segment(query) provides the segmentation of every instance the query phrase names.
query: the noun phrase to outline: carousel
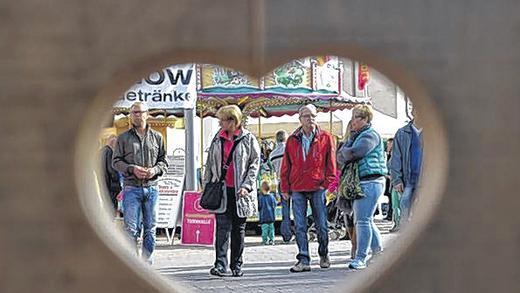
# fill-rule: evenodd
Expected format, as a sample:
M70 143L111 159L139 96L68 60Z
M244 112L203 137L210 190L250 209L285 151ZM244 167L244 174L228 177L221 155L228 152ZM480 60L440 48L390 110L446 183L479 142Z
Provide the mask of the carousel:
M303 105L311 103L315 105L319 112L330 112L330 119L328 129L333 134L333 124L332 113L337 110L351 109L357 104L370 103L367 84L369 79L368 67L364 64L352 60L330 56L317 56L294 60L277 68L262 78L252 78L238 71L215 65L205 64L176 65L165 68L161 75L155 78L151 75L143 80L157 81L160 77L170 75L178 68L184 69L185 76L181 71L180 81L188 75L193 81L192 90L196 92L196 104L195 113L201 119L208 117L214 117L219 108L226 105L237 105L243 111L246 128L250 119L258 119L257 129L251 131L256 134L260 142L266 135L262 130L262 119L297 114L299 108ZM167 128L184 129L184 109L170 106L154 107L154 103L149 103L150 109L149 125L163 134L166 142L168 141ZM129 106L132 102L123 95L122 99L115 104L113 110L113 125L103 130L103 134L119 134L128 129L130 125L128 116L129 112ZM204 158L203 141L209 138L204 137L204 123L200 123L200 157ZM193 72L186 71L187 67ZM137 84L132 90L136 91ZM199 163L203 166L202 158Z

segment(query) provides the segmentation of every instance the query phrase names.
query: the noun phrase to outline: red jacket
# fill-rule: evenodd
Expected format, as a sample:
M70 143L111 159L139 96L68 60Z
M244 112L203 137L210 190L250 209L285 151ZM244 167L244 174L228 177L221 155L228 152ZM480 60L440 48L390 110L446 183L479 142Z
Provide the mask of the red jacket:
M335 180L336 170L336 151L335 140L331 134L318 128L316 130L316 135L311 143L305 162L303 159L303 152L301 140L302 134L301 126L288 138L280 171L280 188L283 193L294 192L315 191L320 188L327 189L330 183Z

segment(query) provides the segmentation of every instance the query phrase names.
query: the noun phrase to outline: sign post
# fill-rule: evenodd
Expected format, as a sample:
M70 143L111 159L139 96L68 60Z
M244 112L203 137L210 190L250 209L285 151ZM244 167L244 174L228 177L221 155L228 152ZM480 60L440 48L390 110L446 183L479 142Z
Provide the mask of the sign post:
M195 164L195 152L196 154L195 145L194 120L195 113L195 109L184 109L185 128L186 132L185 131L186 153L186 190L193 191L197 190L197 180Z

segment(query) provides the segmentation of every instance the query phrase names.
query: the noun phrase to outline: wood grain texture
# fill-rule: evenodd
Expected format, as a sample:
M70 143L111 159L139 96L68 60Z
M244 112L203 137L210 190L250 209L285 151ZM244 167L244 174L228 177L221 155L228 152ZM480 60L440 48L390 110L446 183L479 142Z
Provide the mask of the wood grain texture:
M127 268L134 263L115 254L106 244L110 242L100 227L96 233L92 224L105 225L99 205L86 199L86 194L95 192L88 175L93 163L88 160L94 152L92 139L112 99L143 75L166 64L195 61L223 64L258 76L294 57L323 53L335 54L366 61L399 85L414 98L426 128L427 169L417 219L421 226L413 226L385 256L386 264L374 266L356 277L357 285L344 286L354 291L379 292L520 292L519 250L518 175L520 140L520 82L520 33L519 2L514 0L491 1L263 1L259 4L245 1L125 1L124 5L115 1L6 1L0 3L0 131L0 187L0 292L158 292L172 289L147 272ZM252 34L265 41L262 49L250 45L260 46ZM253 25L251 19L265 23L263 29ZM263 9L257 16L253 9Z

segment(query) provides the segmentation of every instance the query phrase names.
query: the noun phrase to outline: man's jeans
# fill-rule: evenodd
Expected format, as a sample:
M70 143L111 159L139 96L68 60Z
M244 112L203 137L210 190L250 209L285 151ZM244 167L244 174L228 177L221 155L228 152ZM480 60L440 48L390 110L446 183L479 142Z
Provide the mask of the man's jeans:
M406 186L403 193L402 192L400 202L401 214L401 218L405 223L409 221L411 208L412 207L413 199L414 199L415 187L411 186Z
M296 229L296 240L299 251L297 257L298 261L306 265L310 265L310 256L308 246L308 237L307 232L308 228L307 221L307 200L310 200L311 207L316 229L317 230L319 247L318 248L318 254L323 257L328 255L328 237L327 212L325 202L325 189L321 189L313 192L293 192L291 196L293 205L293 213Z
M281 221L280 231L284 242L286 242L290 241L293 234L292 230L291 229L290 208L291 204L291 199L285 200L281 194L280 192L281 203L282 205L282 223Z
M379 179L367 181L361 181L361 187L365 195L365 197L355 200L353 206L357 240L357 250L355 255L355 259L360 261L365 262L370 248L374 252L382 251L381 235L373 220L373 216L376 209L378 198L383 195L385 182L383 178Z
M156 186L146 187L125 186L124 191L123 205L124 207L124 220L125 228L134 242L137 243L137 239L140 233L141 228L139 224L140 213L142 212L143 234L143 248L142 255L145 260L151 263L156 240L156 211L158 195L158 189Z

